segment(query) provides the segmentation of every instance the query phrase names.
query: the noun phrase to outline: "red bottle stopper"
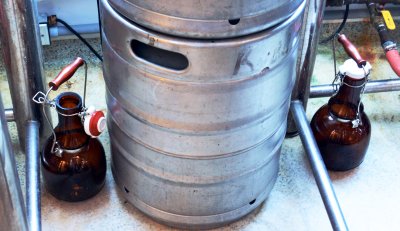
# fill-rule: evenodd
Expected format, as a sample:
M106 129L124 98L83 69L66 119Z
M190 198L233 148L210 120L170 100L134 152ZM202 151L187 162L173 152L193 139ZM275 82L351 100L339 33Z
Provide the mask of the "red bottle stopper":
M90 106L87 111L87 115L85 116L84 127L86 133L92 137L97 137L105 130L106 126L106 122L104 113L101 111L96 111L94 107Z

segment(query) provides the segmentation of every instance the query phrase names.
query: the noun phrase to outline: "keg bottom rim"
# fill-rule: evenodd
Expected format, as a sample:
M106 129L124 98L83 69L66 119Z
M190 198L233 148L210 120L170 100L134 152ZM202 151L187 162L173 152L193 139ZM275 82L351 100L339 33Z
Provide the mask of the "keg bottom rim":
M273 182L267 188L252 201L244 206L228 212L219 214L204 216L188 216L175 214L163 211L153 207L142 201L132 194L129 198L124 191L124 188L118 178L113 165L111 165L112 174L115 181L124 198L137 209L153 220L164 225L175 228L194 230L201 230L218 228L237 221L253 212L257 211L266 200L273 188L277 180L278 174L278 170L272 178Z

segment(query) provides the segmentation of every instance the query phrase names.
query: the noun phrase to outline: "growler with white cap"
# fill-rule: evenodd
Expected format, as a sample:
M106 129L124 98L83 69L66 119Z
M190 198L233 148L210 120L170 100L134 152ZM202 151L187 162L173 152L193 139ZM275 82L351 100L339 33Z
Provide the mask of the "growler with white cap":
M367 82L371 67L369 63L359 58L355 59L353 58L345 61L343 65L339 67L339 75L341 79L341 85L337 93L329 99L328 103L320 108L313 117L311 123L311 127L325 164L328 169L336 171L344 171L352 169L360 165L364 159L370 141L371 131L370 121L364 111L364 107L361 101L361 96Z
M78 57L74 62L65 67L49 85L47 93L39 92L34 96L33 100L38 103L55 108L58 115L58 125L53 129L52 134L45 143L41 155L41 167L45 187L49 193L58 199L72 202L85 200L93 196L99 192L105 184L106 168L106 160L104 148L97 138L103 131L106 125L104 113L91 107L85 107L85 99L87 76L87 66L85 61ZM85 90L83 101L78 93L70 92L65 92L60 94L53 100L49 100L48 96L51 91L56 91L60 85L72 77L78 68L85 65ZM45 112L45 116L51 127L51 124Z

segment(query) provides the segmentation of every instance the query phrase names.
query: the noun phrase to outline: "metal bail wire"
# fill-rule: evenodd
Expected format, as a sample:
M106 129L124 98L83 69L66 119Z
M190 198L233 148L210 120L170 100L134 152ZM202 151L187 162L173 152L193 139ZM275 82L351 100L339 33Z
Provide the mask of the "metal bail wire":
M361 86L362 86L362 90L361 91L359 103L358 103L356 119L356 123L353 123L353 128L355 128L359 126L360 124L362 125L361 115L360 111L360 107L362 102L362 99L365 93L365 87L367 83L369 80L369 76L370 72L367 73L367 72L364 65L361 67L363 68L365 81Z
M42 104L42 110L45 118L50 127L52 132L53 140L52 146L50 151L54 154L59 157L62 157L62 154L64 151L60 146L57 141L56 134L54 130L54 128L46 112L45 107L45 106L49 106L51 108L55 108L56 106L54 100L49 100L48 95L49 97L49 93L53 90L53 86L52 86L46 91L48 92L44 93L40 91L36 93L32 99L35 103L40 104ZM79 116L81 118L82 122L84 122L84 118L87 110L85 102L86 98L87 79L88 67L86 61L84 61L85 74L84 87L83 100L82 111L80 112L69 115L64 114L60 112L56 111L59 115L67 117L75 116Z
M334 67L334 78L331 85L335 93L337 93L339 88L337 84L335 84L339 79L340 86L345 85L349 87L356 88L362 88L360 96L360 99L358 104L357 107L356 119L352 120L351 119L352 127L352 128L356 128L360 125L362 125L361 115L360 110L362 99L365 93L365 87L367 83L369 80L369 76L370 72L367 73L366 68L365 70L365 65L362 65L362 70L363 68L365 81L362 85L358 86L349 85L343 81L344 78L346 73L341 73L337 71L336 56L336 49L335 42L338 35L337 33L334 38L333 40L332 38L332 48Z
M340 77L339 74L341 73L337 72L336 54L336 44L335 46L336 39L338 35L337 32L332 40L332 51L333 55L334 69L334 78L331 85L335 93L336 92L338 91L338 87L335 83L339 78Z
M352 128L356 128L360 126L358 125L362 125L361 115L360 111L363 95L364 97L365 91L365 87L367 83L369 80L369 75L370 73L366 71L364 64L362 67L364 72L364 79L365 79L364 83L358 86L351 85L344 82L344 78L346 74L347 73L337 73L337 76L339 76L340 82L340 86L345 85L352 88L361 88L360 99L357 106L356 119L352 120Z

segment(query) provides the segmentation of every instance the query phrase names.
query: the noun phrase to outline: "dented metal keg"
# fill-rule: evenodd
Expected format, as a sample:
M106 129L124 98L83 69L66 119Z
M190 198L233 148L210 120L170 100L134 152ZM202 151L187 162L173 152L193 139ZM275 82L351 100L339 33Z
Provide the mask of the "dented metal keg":
M134 22L151 29L168 34L185 37L202 38L227 38L250 34L269 28L281 22L289 17L301 4L303 0L282 0L278 1L272 0L148 0L144 1L138 0L109 0L109 2L115 10Z
M103 33L104 75L107 88L108 124L112 149L112 171L118 186L122 189L127 200L152 218L172 226L187 228L212 228L237 220L257 208L268 196L276 180L278 172L280 147L284 138L291 91L294 81L298 39L304 4L299 7L288 20L274 28L244 37L220 40L207 40L187 39L170 36L149 30L129 21L114 10L106 0L101 0Z

